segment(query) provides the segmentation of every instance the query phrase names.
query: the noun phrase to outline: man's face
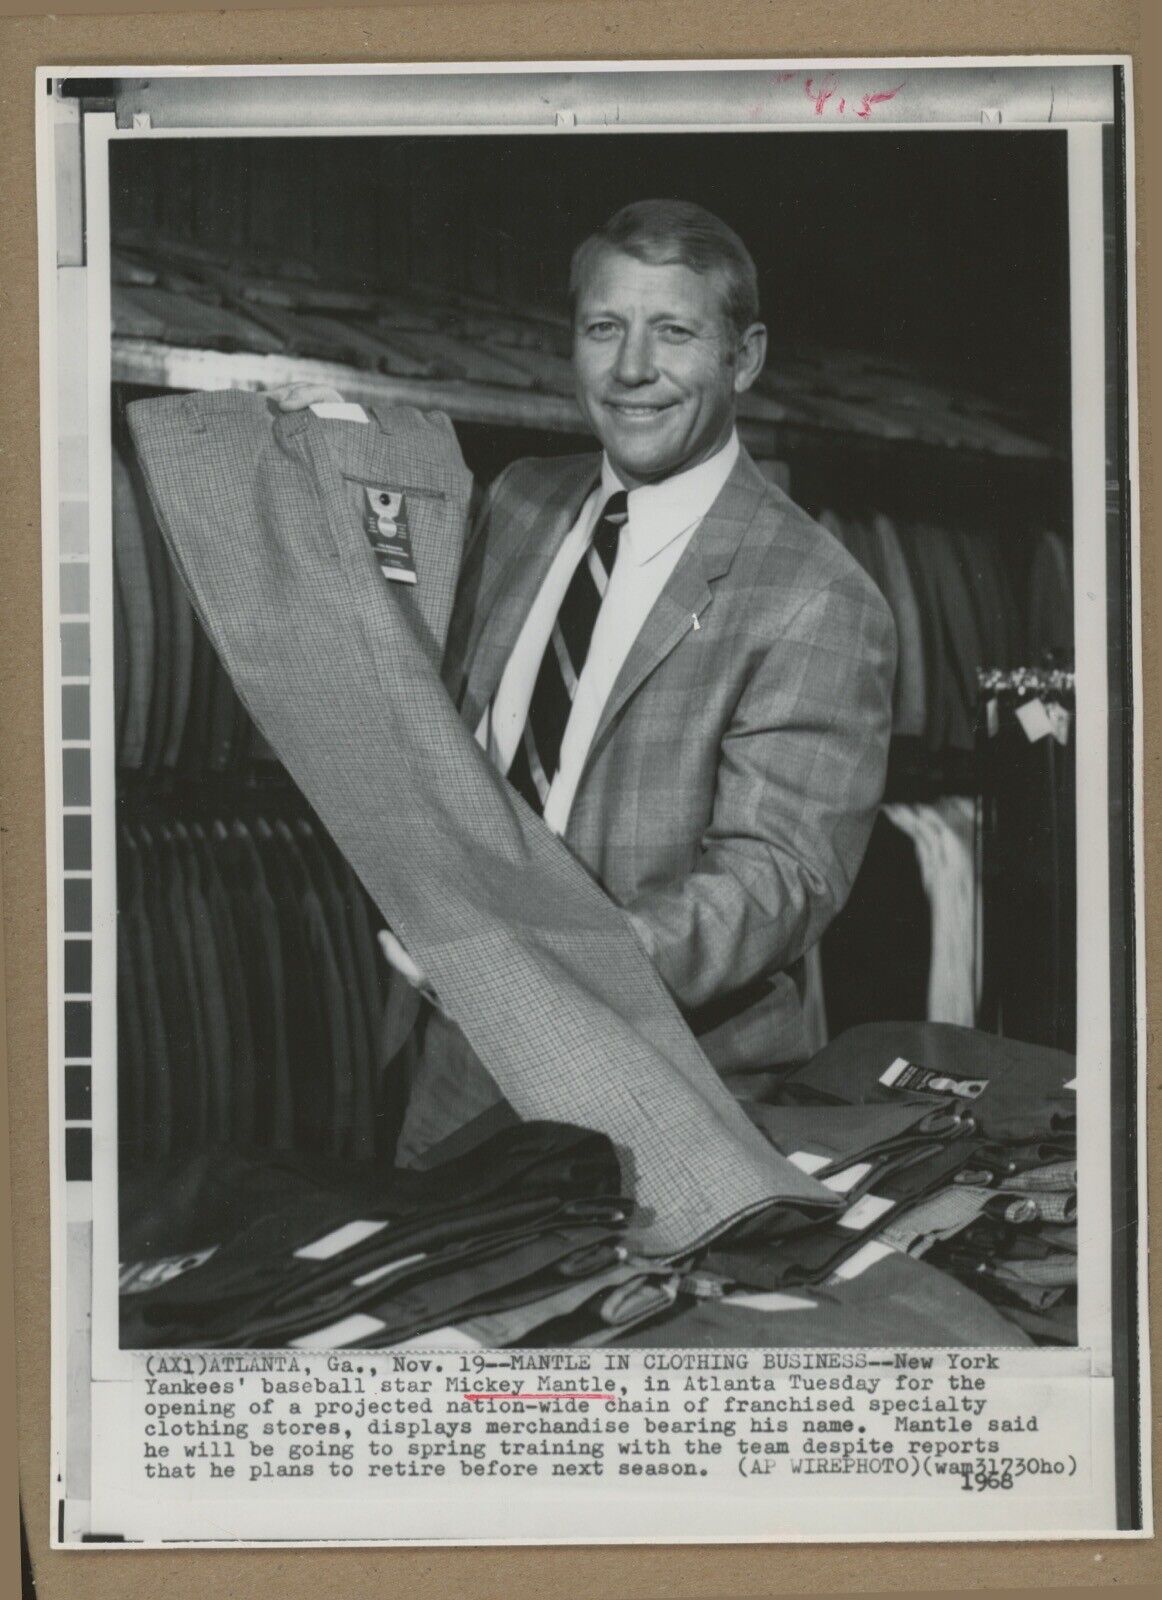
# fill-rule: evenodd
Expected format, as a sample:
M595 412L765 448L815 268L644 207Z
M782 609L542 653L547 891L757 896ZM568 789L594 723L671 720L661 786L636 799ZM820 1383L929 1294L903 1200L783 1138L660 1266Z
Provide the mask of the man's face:
M733 426L737 396L749 388L761 369L766 349L766 331L757 323L740 337L723 315L724 280L718 272L697 273L682 265L652 265L609 247L595 256L579 289L575 314L573 356L579 405L627 488L665 479L710 457L726 442Z

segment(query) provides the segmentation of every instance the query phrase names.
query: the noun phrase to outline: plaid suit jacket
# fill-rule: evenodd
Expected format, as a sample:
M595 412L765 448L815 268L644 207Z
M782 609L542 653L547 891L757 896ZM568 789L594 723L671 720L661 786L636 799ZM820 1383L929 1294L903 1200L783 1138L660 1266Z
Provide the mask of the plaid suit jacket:
M799 960L842 906L863 856L885 779L896 656L895 622L879 591L847 551L761 474L744 450L723 490L693 537L630 651L600 720L569 818L564 840L619 904L716 1068L745 1093L747 1075L804 1055ZM477 514L450 624L445 680L468 725L474 728L494 691L542 580L600 473L598 455L518 460L501 474Z

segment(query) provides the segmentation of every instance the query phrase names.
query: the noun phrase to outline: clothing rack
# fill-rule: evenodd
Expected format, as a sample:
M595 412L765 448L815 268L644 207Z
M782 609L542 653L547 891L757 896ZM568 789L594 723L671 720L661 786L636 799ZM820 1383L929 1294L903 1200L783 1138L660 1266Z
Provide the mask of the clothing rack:
M977 749L981 774L980 859L984 945L982 1023L996 1031L1069 1050L1076 1048L1077 887L1075 678L1073 670L1060 666L1026 666L981 673Z
M1023 701L1036 696L1053 699L1063 704L1071 703L1075 692L1076 673L1071 669L1052 667L1033 667L1025 666L1006 671L991 669L981 671L977 680L981 698L991 695L1012 695Z
M1023 659L1052 662L1067 654L1071 641L1071 578L1066 544L1055 534L1038 530L1021 551L986 523L950 528L875 512L841 514L823 507L818 517L861 564L886 597L896 622L899 656L884 803L851 897L822 940L823 1002L830 1033L864 1022L913 1017L1014 1031L1017 1037L1071 1045L1071 1030L1048 1022L1025 994L1025 963L1017 959L997 885L991 878L987 910L983 874L1020 855L1029 826L1009 806L985 805L998 783L1014 798L992 765L998 749L981 742L980 727L990 697L1000 703L1060 691L1069 675L1056 665L1022 666ZM1070 882L1064 873L1051 873L1050 888L1029 900L1017 922L1035 948L1061 943L1072 907ZM1064 996L1062 959L1051 959L1054 993ZM1000 969L1012 959L1015 968L1004 981L1007 1005L999 1003Z
M118 829L118 975L120 1132L122 1159L129 1167L212 1146L297 1151L361 1161L392 1153L402 1111L402 1094L385 1069L380 1046L389 980L375 937L383 922L347 864L324 832L287 793L229 807L164 803L156 797L128 806Z

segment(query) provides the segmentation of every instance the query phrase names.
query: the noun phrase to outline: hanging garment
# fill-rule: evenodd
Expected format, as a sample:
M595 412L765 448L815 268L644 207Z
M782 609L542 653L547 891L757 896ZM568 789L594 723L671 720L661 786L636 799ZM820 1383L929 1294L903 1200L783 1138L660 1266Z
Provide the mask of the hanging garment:
M967 685L966 704L970 717L975 706L976 668L1006 665L1000 658L1003 652L1000 636L1000 622L996 595L991 592L991 572L986 557L987 535L976 536L962 528L941 528L939 534L948 560L955 564L960 582L956 597L966 602L973 627L975 648L970 680Z
M152 894L150 917L163 990L166 998L166 1023L173 1073L173 1148L186 1151L206 1142L209 1131L211 1065L206 1043L193 940L182 874L163 827L154 830L138 829L146 864L144 874L148 893Z
M981 647L980 666L984 668L1009 668L1017 661L1021 635L1020 618L1008 576L994 541L987 532L958 529L948 533L962 572L972 605Z
M159 771L166 739L171 686L174 673L174 632L172 620L173 602L170 572L171 564L143 483L136 455L127 453L125 460L140 527L147 569L154 622L148 718L141 756L141 771L151 776Z
M243 954L239 942L229 895L224 887L216 855L199 824L192 824L188 830L204 899L211 918L214 944L218 955L230 1045L230 1072L226 1087L225 1136L238 1145L250 1145L256 1136L257 1062Z
M982 910L984 925L984 1018L1006 1033L1038 1043L1069 1048L1076 1040L1076 735L1071 674L1022 669L986 677L981 693L985 707L977 744L983 791Z
M117 285L113 295L112 312L114 330L121 336L154 340L201 349L217 349L275 353L283 351L283 343L251 320L221 306L208 304L186 293L178 293L162 287Z
M289 1150L295 1136L295 1100L291 1086L291 1056L285 959L278 927L278 909L266 883L261 859L245 824L237 819L228 828L224 822L215 822L210 835L222 864L222 882L229 898L235 933L242 958L247 1000L253 1022L254 1054L254 1133L260 1145Z
M129 628L124 599L120 590L114 587L112 614L114 646L114 747L119 750L123 744L129 705L130 682L128 665L130 655Z
M169 588L169 628L167 639L170 659L169 700L166 708L165 736L159 755L160 766L171 770L179 765L190 707L195 665L195 618L179 576L172 562L166 565L166 577Z
M1074 646L1072 578L1070 552L1064 540L1055 533L1045 532L1039 538L1034 549L1028 584L1027 661L1038 664L1048 661L1071 660Z
M209 734L213 677L216 664L212 649L195 617L193 628L193 650L188 707L177 764L183 775L195 780L202 778L208 769Z
M206 1138L218 1141L228 1139L232 1132L231 1101L234 1076L233 1050L228 1009L213 921L203 890L191 841L183 825L175 822L164 846L174 855L175 872L181 879L194 967L200 1036L203 1042L206 1107Z
M117 1124L118 1144L122 1159L130 1162L140 1159L147 1136L148 1110L145 1102L148 1065L148 1053L138 987L132 978L118 985L117 997L118 1077ZM119 919L117 926L117 961L120 969L131 973L132 951L125 923Z
M954 541L946 529L924 525L917 530L920 560L931 569L930 587L939 605L947 668L944 681L947 698L947 743L957 750L972 750L977 696L977 673L985 658L970 590L957 557Z
M820 944L815 944L804 955L803 1014L804 1043L808 1056L813 1055L827 1043L829 1036L825 988Z
M156 648L155 619L146 537L131 475L121 454L114 449L111 458L112 524L116 592L125 617L124 658L118 652L118 668L123 658L126 704L117 747L118 765L136 769L142 767L147 742L153 686Z
M313 983L312 931L318 948L318 928L309 931L299 895L289 873L287 859L267 821L259 816L248 830L276 911L286 988L282 1003L285 1009L295 1148L334 1155L329 1126L333 1098L334 1040L329 1030L329 1001L333 1003L333 973L320 974L321 981Z
M288 853L299 857L326 924L327 942L333 955L338 977L337 1000L342 1009L342 1025L346 1038L346 1051L337 1064L337 1098L346 1109L344 1128L334 1131L353 1160L371 1159L375 1152L375 1115L372 1079L374 1040L360 984L359 966L346 906L329 865L310 827L303 823L293 831L282 819L275 824Z
M881 585L896 622L899 651L893 710L893 731L898 736L922 737L926 728L927 702L923 653L923 632L919 612L919 604L894 524L888 517L878 513L871 521L869 538L875 543L878 554L877 568Z
M204 761L210 771L221 772L228 771L234 763L237 745L245 736L245 715L238 701L228 677L216 659L209 689L209 711Z
M642 1218L636 1225L641 1248L658 1254L691 1245L748 1213L790 1198L831 1208L834 1198L771 1150L712 1071L627 922L578 863L495 772L459 718L437 675L460 555L469 485L449 423L400 409L383 411L369 426L324 420L306 412L276 414L262 397L229 392L141 402L129 408L130 424L161 523L212 641L249 710L510 1102L521 1116L553 1115L610 1132L621 1144ZM405 495L417 583L387 584L365 531L369 494L388 490Z
M161 1160L168 1155L174 1141L174 1064L171 1053L166 1016L167 998L163 995L159 967L167 958L167 952L157 952L141 851L128 828L121 828L118 839L118 928L126 931L128 946L118 952L118 984L129 987L129 1005L135 989L141 1014L146 1050L146 1068L142 1088L145 1110L137 1152L143 1160Z
M917 854L922 881L931 906L931 950L926 1011L927 1020L971 1027L976 1020L977 984L975 856L975 815L973 802L966 797L946 797L936 805L885 804L883 814L912 840Z
M940 590L931 555L933 541L928 530L901 523L897 527L897 537L917 600L920 621L925 682L924 694L926 710L925 745L929 751L939 752L956 743L958 736L967 731L958 727L958 700L945 630Z
M932 948L932 907L922 881L918 855L912 842L880 810L874 825L866 856L845 907L826 932L820 946L829 1035L833 1039L859 1024L927 1016Z
M358 1047L347 998L348 988L349 954L335 939L343 937L345 930L331 925L318 888L306 867L300 849L284 822L275 821L274 835L281 847L296 891L307 942L307 952L322 1012L330 1069L330 1102L326 1120L330 1151L338 1156L348 1151L352 1143L356 1093L352 1067ZM371 1138L370 1105L361 1107L367 1119L366 1150L369 1155Z
M218 823L212 832L229 866L226 881L234 915L236 932L244 957L251 1021L255 1031L258 1074L255 1114L261 1142L277 1149L290 1149L294 1143L295 1111L291 1033L298 1018L291 1005L294 980L282 942L279 909L268 885L260 854L247 826L237 818L229 828Z

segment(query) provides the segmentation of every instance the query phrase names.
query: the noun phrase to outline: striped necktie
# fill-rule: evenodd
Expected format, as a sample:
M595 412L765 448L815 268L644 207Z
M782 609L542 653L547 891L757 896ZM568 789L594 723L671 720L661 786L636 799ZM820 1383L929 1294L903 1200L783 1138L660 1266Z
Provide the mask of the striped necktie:
M574 572L560 608L539 667L522 736L507 775L509 780L538 813L542 812L559 765L561 747L577 687L586 660L600 607L616 560L620 531L628 516L626 491L612 493L600 514L589 545Z

